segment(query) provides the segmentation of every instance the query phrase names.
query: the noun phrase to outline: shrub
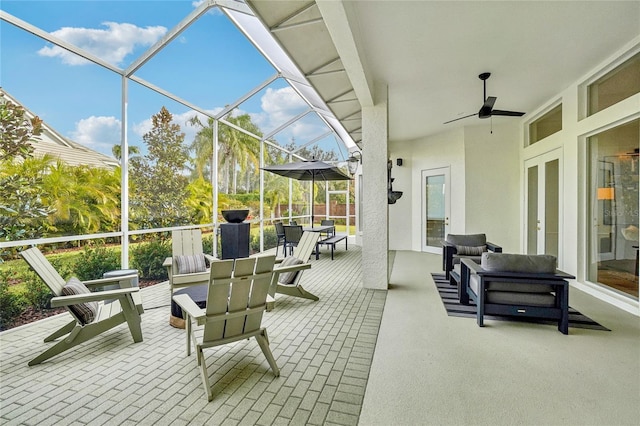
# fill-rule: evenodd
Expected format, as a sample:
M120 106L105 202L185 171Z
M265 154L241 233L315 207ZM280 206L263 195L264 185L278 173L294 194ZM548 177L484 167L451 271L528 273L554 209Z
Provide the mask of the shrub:
M213 243L213 234L211 233L202 236L203 253L211 254L212 253Z
M30 305L37 309L46 309L50 308L50 301L53 296L48 286L42 282L42 280L32 271L28 270L19 275L20 280L24 283L26 291L24 297L26 298Z
M264 229L264 249L267 250L276 246L277 242L277 236L273 227L269 227ZM259 253L260 249L259 233L252 233L250 237L250 249L252 253Z
M24 309L25 302L23 298L19 295L9 291L10 283L9 285L9 280L13 278L15 274L8 271L0 271L0 330L4 330L6 326L12 322Z
M167 271L163 264L164 260L172 255L171 246L167 241L152 241L147 243L141 243L131 249L132 259L131 261L132 267L140 271L140 277L150 279L168 279Z
M120 254L115 250L100 246L93 248L86 246L83 251L76 260L73 267L74 274L82 281L102 278L104 273L110 271L120 269Z

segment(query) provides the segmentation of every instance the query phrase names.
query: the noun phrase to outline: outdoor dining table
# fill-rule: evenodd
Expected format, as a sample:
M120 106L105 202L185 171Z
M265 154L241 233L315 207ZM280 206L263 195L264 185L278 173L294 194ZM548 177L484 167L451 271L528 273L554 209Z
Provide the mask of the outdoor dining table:
M303 227L303 232L320 232L322 233L333 232L335 227L332 225L325 225L325 226L305 227Z

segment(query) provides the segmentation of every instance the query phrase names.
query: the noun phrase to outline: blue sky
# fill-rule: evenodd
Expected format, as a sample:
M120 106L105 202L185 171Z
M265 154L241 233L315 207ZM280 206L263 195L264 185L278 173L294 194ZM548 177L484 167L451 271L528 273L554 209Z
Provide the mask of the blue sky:
M10 94L63 135L103 153L110 154L112 145L119 143L122 118L121 101L121 76L72 54L8 23L0 20L0 85ZM274 75L276 71L221 11L210 11L187 29L135 73L138 77L208 111L216 112ZM57 1L3 0L0 6L2 10L67 42L86 50L118 68L125 69L183 19L200 3L189 0L163 1ZM141 137L150 127L150 117L165 106L174 114L174 121L180 124L189 143L196 131L184 123L195 114L188 108L133 82L129 82L128 114L129 118L128 134L130 145L141 145ZM306 105L284 80L279 79L240 106L240 110L251 114L254 122L267 132L303 111ZM328 130L316 115L310 115L275 137L282 145L294 138L300 145ZM325 150L335 146L335 137L331 136L319 143Z

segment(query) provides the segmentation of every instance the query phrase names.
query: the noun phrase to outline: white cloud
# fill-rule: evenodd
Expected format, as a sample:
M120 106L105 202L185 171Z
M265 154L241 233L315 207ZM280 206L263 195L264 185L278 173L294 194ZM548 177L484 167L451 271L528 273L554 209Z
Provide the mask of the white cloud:
M143 28L127 23L103 22L106 29L99 29L68 27L64 27L51 33L53 35L71 44L79 47L112 64L121 65L127 55L131 54L137 46L147 47L152 45L162 37L167 31L166 27L158 26L150 26ZM88 64L86 60L57 46L46 46L39 50L37 54L50 57L59 57L63 63L70 65L79 65Z
M268 88L261 99L261 108L263 112L256 114L252 114L252 118L262 129L266 133L267 133L296 116L308 108L307 104L304 101L290 86L284 88L276 89Z
M70 133L70 138L74 141L95 150L111 155L113 145L120 144L121 128L121 121L112 116L111 117L103 116L91 116L75 123L75 130Z

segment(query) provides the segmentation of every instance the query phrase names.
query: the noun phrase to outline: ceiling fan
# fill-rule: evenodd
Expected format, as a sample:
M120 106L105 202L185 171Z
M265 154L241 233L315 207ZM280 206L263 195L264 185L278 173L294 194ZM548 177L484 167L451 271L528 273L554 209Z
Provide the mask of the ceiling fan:
M494 116L515 116L517 117L522 116L526 113L522 112L511 111L492 109L497 99L497 98L492 96L486 97L486 80L490 77L491 73L486 72L477 76L483 81L484 91L484 97L483 95L484 102L478 113L476 113L461 117L446 122L443 124L447 124L459 120L471 117L477 115L480 119L488 118Z

